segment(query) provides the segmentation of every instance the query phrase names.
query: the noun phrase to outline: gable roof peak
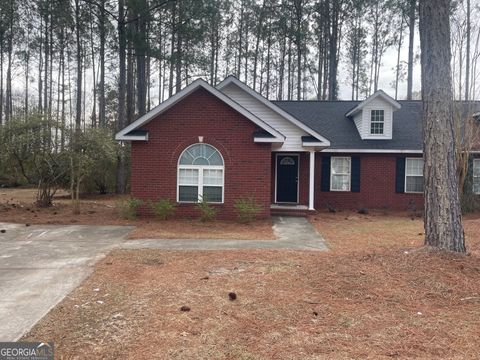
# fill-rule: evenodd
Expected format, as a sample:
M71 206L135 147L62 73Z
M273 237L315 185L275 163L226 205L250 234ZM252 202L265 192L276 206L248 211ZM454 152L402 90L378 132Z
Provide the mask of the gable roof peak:
M277 114L304 131L317 139L326 146L330 146L330 141L326 138L314 130L310 127L306 125L298 119L278 106L273 102L269 100L233 75L229 75L222 81L217 85L217 89L222 92L224 88L231 84L233 84L252 97Z
M209 84L201 78L198 78L181 90L157 106L117 133L115 137L116 140L148 140L148 134L141 136L136 135L132 138L131 132L138 129L166 111L181 100L192 93L197 89L202 88L241 114L261 128L271 134L277 141L285 141L285 136L268 124L253 114L223 93Z
M394 109L394 110L398 110L401 108L401 104L398 101L394 99L385 92L380 89L376 91L373 94L363 101L361 102L346 114L346 117L350 117L354 115L363 109L364 107L377 98L380 98L391 105Z

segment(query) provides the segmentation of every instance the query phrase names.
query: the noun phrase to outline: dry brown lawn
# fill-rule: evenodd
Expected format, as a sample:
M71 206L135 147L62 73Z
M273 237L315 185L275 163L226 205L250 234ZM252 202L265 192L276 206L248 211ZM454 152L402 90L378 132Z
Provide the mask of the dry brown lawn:
M424 237L423 219L406 212L371 211L368 215L363 215L353 212L328 213L324 212L311 216L310 220L321 234L326 238L330 248L336 252L366 252L386 250L393 248L415 248L423 245ZM470 252L476 253L480 251L480 214L466 214L463 220L466 237L466 242Z
M123 219L117 211L116 204L121 197L110 195L101 195L85 197L81 203L81 214L74 216L68 194L63 191L59 191L54 199L54 206L49 208L39 208L34 205L36 190L28 188L17 188L15 189L0 189L0 222L8 222L38 224L81 224L104 225L133 225L137 227L129 236L133 239L168 239L172 238L195 239L243 239L247 240L258 239L270 240L275 238L273 233L271 220L264 220L249 224L240 224L234 221L218 221L203 223L195 219L180 219L165 221L159 221L153 218L130 220Z
M239 251L198 251L118 250L98 263L93 274L27 334L23 340L49 340L55 341L58 357L86 359L309 359L478 359L480 334L480 258L476 250L467 256L435 252L422 248L422 224L420 219L412 219L406 214L382 214L360 215L352 213L321 214L310 219L326 237L332 252L272 251L261 250ZM470 215L465 221L469 249L478 249L480 242L480 218ZM236 301L228 299L230 291L237 295Z

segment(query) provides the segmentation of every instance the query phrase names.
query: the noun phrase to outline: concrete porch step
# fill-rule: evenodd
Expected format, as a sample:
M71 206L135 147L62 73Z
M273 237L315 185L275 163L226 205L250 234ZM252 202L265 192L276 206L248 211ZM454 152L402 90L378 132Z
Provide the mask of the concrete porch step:
M296 205L272 204L270 208L271 208L271 215L274 216L286 216L301 217L305 217L311 212L306 205Z

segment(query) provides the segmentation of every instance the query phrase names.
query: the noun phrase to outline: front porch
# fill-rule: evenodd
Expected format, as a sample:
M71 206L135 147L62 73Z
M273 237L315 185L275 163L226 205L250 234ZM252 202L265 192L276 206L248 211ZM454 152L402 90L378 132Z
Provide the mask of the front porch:
M315 210L315 150L310 151L296 152L272 152L272 156L271 209L272 214L287 213L304 214Z

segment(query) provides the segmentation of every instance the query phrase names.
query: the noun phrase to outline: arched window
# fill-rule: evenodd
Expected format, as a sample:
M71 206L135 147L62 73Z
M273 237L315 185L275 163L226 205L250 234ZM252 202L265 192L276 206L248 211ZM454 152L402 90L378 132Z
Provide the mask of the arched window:
M180 202L198 202L203 200L214 203L223 203L224 183L224 161L219 151L210 145L199 143L190 146L184 150L179 159L178 166L178 193L177 200Z

